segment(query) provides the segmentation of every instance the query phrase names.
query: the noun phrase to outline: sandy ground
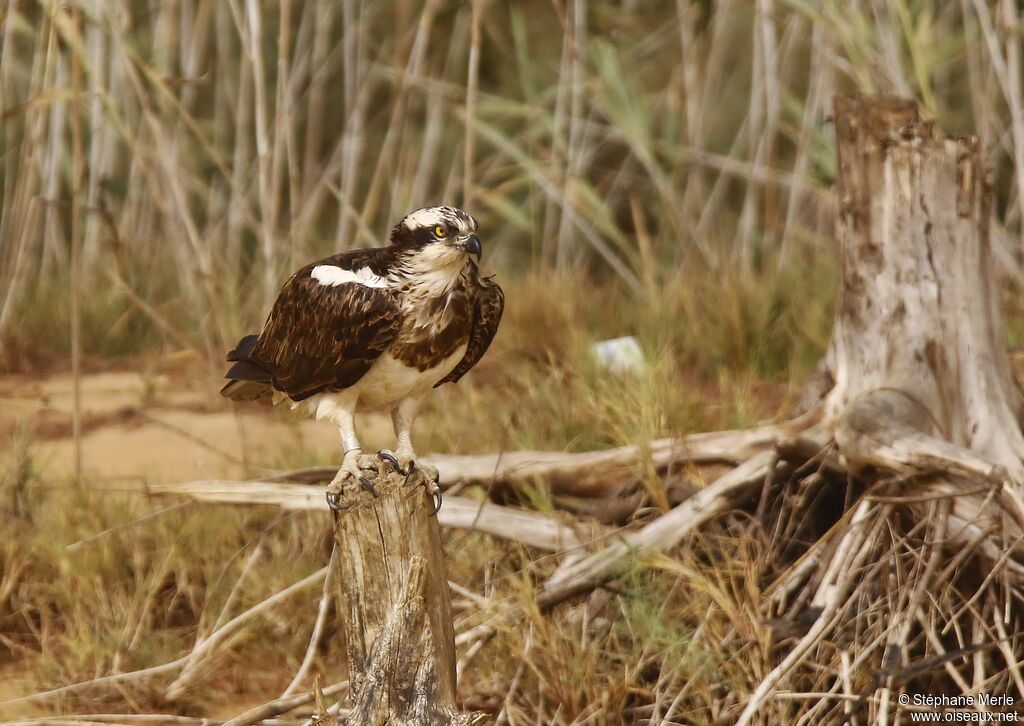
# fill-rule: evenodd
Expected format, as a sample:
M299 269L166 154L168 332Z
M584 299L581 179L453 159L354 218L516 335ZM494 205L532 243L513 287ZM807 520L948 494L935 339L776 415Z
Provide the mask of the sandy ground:
M94 485L116 481L164 483L197 479L244 477L247 469L256 476L263 470L340 462L338 432L329 424L304 418L282 406L234 405L218 396L219 381L207 375L192 377L183 373L154 373L141 369L86 374L81 379L82 477ZM0 461L28 449L34 468L50 481L71 477L74 470L74 441L72 432L73 378L65 372L38 377L0 376ZM383 414L360 417L360 433L368 442L389 445L390 423Z

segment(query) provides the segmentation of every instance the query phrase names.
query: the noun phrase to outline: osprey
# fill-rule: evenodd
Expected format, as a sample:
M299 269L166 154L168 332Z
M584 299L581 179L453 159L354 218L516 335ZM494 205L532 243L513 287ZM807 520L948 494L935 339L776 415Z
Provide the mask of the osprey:
M503 312L504 296L500 286L479 274L478 263L482 250L475 218L451 206L422 208L407 215L390 232L390 246L349 251L306 265L286 280L259 335L246 335L226 357L231 362L221 394L232 400L277 403L288 398L295 407L338 425L345 456L341 468L328 490L328 503L335 509L332 493L352 477L370 490L374 489L360 469L361 446L356 434L355 413L390 409L397 448L378 454L408 475L416 464L411 432L418 401L430 388L457 381L480 360L496 333ZM440 504L436 469L427 475L428 488Z

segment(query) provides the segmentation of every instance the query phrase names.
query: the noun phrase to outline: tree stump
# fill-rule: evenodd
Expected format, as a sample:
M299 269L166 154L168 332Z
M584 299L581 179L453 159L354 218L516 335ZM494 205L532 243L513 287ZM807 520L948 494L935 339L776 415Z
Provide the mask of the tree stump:
M449 590L439 529L431 500L417 471L407 477L382 460L366 461L381 473L370 479L374 492L357 484L346 486L337 498L342 510L335 513L336 567L334 580L338 585L339 616L347 650L352 707L346 723L352 726L410 725L433 726L480 723L482 715L459 713L456 706L456 659Z
M811 627L754 689L736 724L753 724L782 681L814 682L805 666L826 640L867 666L871 677L835 679L829 688L852 698L841 706L822 701L801 716L807 724L845 719L859 713L873 724L901 713L897 692L969 692L965 671L998 693L1024 688L1016 664L1023 611L1013 600L1024 572L1020 545L1024 524L1024 446L1022 397L1013 379L1004 341L989 235L991 196L981 145L975 137L943 137L930 122L921 121L914 101L884 97L838 96L834 108L838 159L836 228L842 273L832 338L823 365L825 391L804 417L804 425L831 434L840 469L858 478L869 493L779 578L769 613L793 622L804 614ZM974 659L952 660L942 640L953 629ZM800 516L783 502L780 516ZM889 590L901 570L900 587Z
M841 252L842 275L833 334L826 359L827 375L833 384L821 402L824 420L835 426L835 439L844 458L855 468L870 466L900 472L937 470L1006 483L999 495L1015 522L1001 522L1011 537L1024 520L1019 488L1024 481L1024 438L1021 431L1024 402L1013 379L1004 341L989 235L991 196L981 145L976 137L942 137L930 122L920 120L915 102L899 99L838 96L834 108L838 158L836 230ZM952 516L971 525L963 533L969 537L985 526L979 498L957 497Z

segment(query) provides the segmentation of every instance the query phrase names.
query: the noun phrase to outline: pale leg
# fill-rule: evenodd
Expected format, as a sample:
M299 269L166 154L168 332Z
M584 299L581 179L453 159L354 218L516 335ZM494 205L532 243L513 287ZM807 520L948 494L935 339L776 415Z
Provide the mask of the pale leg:
M339 410L332 416L338 424L344 453L343 462L334 480L337 481L350 475L358 477L361 473L357 464L358 458L362 452L356 433L355 427L354 412L347 410Z
M323 398L318 405L316 411L316 419L329 419L338 426L344 452L344 456L342 464L327 490L328 505L333 509L337 508L335 504L335 496L341 492L343 486L351 479L359 481L363 487L373 490L372 484L363 476L363 472L359 465L359 460L362 453L356 431L354 415L357 399L352 395L340 394Z
M410 397L402 400L391 411L393 426L396 439L396 448L395 452L383 451L379 453L382 459L393 459L393 463L407 474L407 479L415 473L422 477L428 492L435 500L435 512L439 509L441 500L438 471L435 467L417 463L411 437L412 429L419 402L418 397Z
M413 424L419 403L418 398L410 397L402 400L392 409L391 413L396 442L396 449L394 454L403 468L407 468L409 464L415 461L416 456L412 442L411 436Z

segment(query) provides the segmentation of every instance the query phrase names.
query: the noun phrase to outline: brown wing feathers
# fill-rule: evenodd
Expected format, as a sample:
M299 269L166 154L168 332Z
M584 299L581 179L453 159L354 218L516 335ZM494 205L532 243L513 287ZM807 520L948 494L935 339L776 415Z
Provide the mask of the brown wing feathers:
M301 400L322 391L343 389L357 382L393 339L401 322L398 307L387 292L354 284L347 284L331 287L322 285L306 274L287 293L282 293L253 352L255 357L268 363L278 388L286 392L294 400Z
M297 402L323 391L337 391L353 385L367 372L375 360L396 341L402 321L395 291L352 283L330 286L310 277L317 265L334 265L351 271L368 266L375 274L384 275L389 261L387 248L349 252L306 266L286 281L259 336L247 335L227 357L232 364L226 377L232 379L220 393L235 400L269 400L277 389ZM503 314L504 298L501 288L487 277L476 280L465 355L449 375L435 385L457 381L479 361L492 342ZM396 356L423 370L460 343L449 336L462 337L466 332L465 322L447 327L435 340L410 339L394 351ZM417 356L429 358L420 362Z
M448 382L456 382L478 362L490 345L497 331L503 313L504 297L501 287L487 278L480 278L474 307L471 331L466 352L463 358L450 374L436 384L436 387Z
M350 270L346 256L342 255L303 268L287 281L277 299L260 335L245 337L227 358L234 363L226 376L235 379L221 390L223 395L238 401L269 397L274 389L285 392L294 400L302 400L319 392L344 389L358 381L393 340L401 323L397 303L388 291L350 283L334 286L323 285L309 275L317 264L336 264Z

